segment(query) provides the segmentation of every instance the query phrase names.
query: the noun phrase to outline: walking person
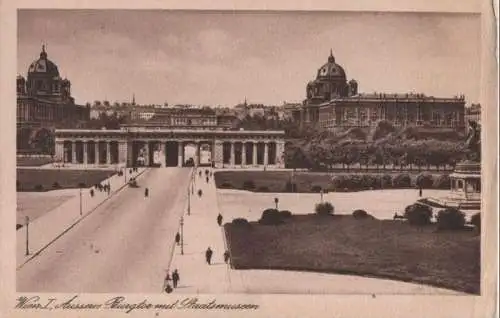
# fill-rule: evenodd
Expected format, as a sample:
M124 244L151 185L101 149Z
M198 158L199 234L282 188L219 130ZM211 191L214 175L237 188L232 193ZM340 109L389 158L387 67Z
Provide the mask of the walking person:
M164 291L168 293L171 293L173 290L170 284L170 282L172 279L168 271L167 272L164 282Z
M147 188L145 188L145 192L144 193L145 197L148 197L149 195L149 189Z
M175 242L178 247L180 244L180 235L178 231L175 237Z
M221 214L219 213L217 217L217 222L220 227L222 224L223 218Z
M179 270L175 269L172 275L173 285L174 288L177 288L179 280L180 280L180 275L179 277L178 271Z
M419 197L422 197L422 191L423 193L422 187L421 185L419 188Z
M230 257L229 251L226 250L224 253L223 258L224 256L224 261L227 265L228 264Z
M91 197L94 197L94 189L90 189L90 193Z
M213 252L210 247L208 247L205 253L206 260L207 264L211 265L211 260L213 253Z

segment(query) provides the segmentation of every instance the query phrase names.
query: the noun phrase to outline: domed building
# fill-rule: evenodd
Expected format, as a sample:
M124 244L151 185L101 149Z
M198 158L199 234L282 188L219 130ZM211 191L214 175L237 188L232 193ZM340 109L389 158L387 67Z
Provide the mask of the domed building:
M90 110L88 107L76 105L74 99L71 95L71 84L69 80L61 78L57 65L49 59L43 45L38 59L32 62L29 66L26 79L20 75L16 77L17 101L17 146L18 152L45 152L50 151L50 145L45 144L46 140L40 140L56 128L61 128L78 127L80 123L89 120L90 114Z
M315 80L309 82L306 86L306 98L300 106L287 109L292 119L302 125L310 125L329 130L342 129L354 127L367 127L374 126L382 120L391 122L395 126L417 126L454 128L458 130L463 130L465 126L464 118L465 104L465 96L456 96L452 98L439 98L422 94L407 93L403 94L376 93L364 94L358 92L358 82L352 79L347 82L346 72L342 66L336 62L331 50L326 63L318 68Z

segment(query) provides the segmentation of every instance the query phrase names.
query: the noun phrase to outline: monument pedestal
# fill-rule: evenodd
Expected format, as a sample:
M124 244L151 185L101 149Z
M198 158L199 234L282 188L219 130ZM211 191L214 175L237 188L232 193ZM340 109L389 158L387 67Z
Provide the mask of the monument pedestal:
M428 200L444 207L453 207L465 210L480 210L481 204L481 168L479 162L469 161L465 161L457 164L454 172L450 174L451 184L451 189L449 197L443 198L428 198Z

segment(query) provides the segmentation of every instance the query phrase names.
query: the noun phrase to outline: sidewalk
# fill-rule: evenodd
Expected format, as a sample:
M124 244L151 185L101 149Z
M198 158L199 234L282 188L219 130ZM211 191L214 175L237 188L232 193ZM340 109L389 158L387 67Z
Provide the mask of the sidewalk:
M195 172L194 192L191 196L191 215L184 214L183 238L184 255L181 255L181 246L176 246L172 258L170 269L170 273L177 268L180 276L179 286L173 293L188 293L192 294L203 293L219 294L230 292L232 282L229 272L229 265L224 263L223 254L226 249L223 232L223 228L218 226L216 220L219 213L215 184L212 176L207 184L205 177L205 169L213 170L210 168L200 168ZM205 251L209 246L213 252L211 266L205 262ZM197 193L200 188L204 192L200 198ZM202 177L198 176L198 171L202 171ZM171 239L174 240L175 234L174 232ZM185 210L187 211L187 202Z
M82 216L80 216L80 200L79 189L74 189L75 196L51 211L36 219L28 224L29 243L29 255L25 256L26 250L26 226L16 231L16 237L17 241L16 248L16 256L17 268L19 268L38 254L56 239L89 214L102 203L126 186L125 180L124 176L113 175L113 176L103 181L102 184L110 183L111 191L109 196L106 192L101 192L94 190L95 194L93 198L90 195L90 188L82 189ZM133 174L133 176L142 175L147 169L143 168L139 168L138 172ZM130 176L127 170L127 180L129 180Z

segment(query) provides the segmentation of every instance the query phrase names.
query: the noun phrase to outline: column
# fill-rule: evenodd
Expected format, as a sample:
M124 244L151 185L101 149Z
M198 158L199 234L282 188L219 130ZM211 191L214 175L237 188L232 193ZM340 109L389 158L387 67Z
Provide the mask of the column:
M234 166L235 164L235 149L234 142L232 141L230 141L230 166Z
M87 141L83 141L82 143L83 153L83 161L84 165L87 165L88 164L88 160L87 145L88 147Z
M252 165L255 166L257 165L257 143L255 140L253 143L253 152Z
M161 167L165 167L166 165L166 150L165 141L160 141L160 153Z
M462 186L463 184L463 190L466 201L468 198L467 183L467 179L464 178L463 181Z
M267 166L269 161L268 158L268 143L266 143L268 142L264 143L264 166Z
M283 141L277 141L276 146L276 164L278 168L285 168L284 156L285 154L285 142Z
M73 139L72 144L72 163L76 163L77 162L76 159L76 143Z
M129 150L131 153L131 148L128 148L128 144L127 141L121 140L123 141L119 141L118 146L118 160L119 164L125 164L126 167L127 165L127 157Z
M132 166L134 162L133 155L133 148L134 144L133 141L127 141L126 144L127 144L126 149L126 166Z
M242 166L245 166L246 164L246 144L244 140L242 143Z
M148 141L146 141L145 146L145 166L150 166L151 162L150 164L150 142Z
M217 139L214 143L214 155L213 159L214 165L216 168L219 168L223 166L223 145L222 141L218 140Z
M95 164L98 165L100 164L99 158L100 160L99 151L99 140L95 140L94 143L95 141Z
M106 162L108 165L111 164L111 158L110 151L111 153L110 141L106 141Z
M64 159L64 141L60 140L56 140L55 147L55 157L56 161L63 161Z
M184 155L183 157L184 150L183 143L182 141L178 141L178 167L182 167L184 163L183 160Z

